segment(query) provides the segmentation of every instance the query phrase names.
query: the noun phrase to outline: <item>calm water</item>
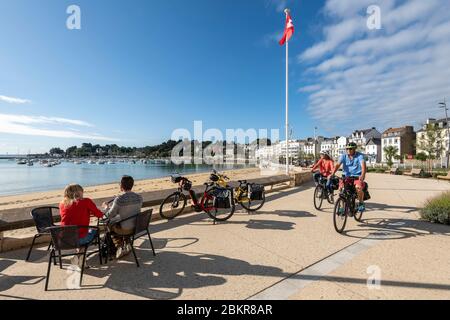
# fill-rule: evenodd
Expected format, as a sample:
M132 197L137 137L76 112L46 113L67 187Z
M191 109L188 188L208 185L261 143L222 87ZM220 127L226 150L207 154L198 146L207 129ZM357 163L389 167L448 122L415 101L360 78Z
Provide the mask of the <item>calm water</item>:
M156 164L146 164L138 163L134 164L126 163L107 164L101 165L84 163L79 165L73 163L65 162L59 165L48 168L37 163L30 167L23 165L17 165L15 161L0 160L0 196L20 194L39 191L45 191L64 188L68 183L77 183L83 186L88 186L118 182L123 174L132 175L136 180L165 177L173 173L178 172L184 174L210 171L213 166L201 165L190 165L180 166ZM238 168L244 168L244 166L216 166L215 168L219 170Z

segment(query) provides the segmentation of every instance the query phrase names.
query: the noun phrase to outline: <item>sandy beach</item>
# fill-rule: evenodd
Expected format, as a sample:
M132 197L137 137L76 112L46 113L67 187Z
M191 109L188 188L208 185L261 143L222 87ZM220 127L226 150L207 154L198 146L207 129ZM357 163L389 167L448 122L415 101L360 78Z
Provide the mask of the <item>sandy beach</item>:
M49 204L60 202L63 196L63 189L50 191L32 193L26 194L0 197L0 210L19 208ZM176 185L171 182L169 177L135 181L134 191L139 193L174 188ZM113 196L119 193L119 180L117 183L86 187L85 190L85 196L93 199L98 198ZM246 169L237 169L224 171L231 180L248 179L257 178L261 176L260 169L256 168L248 168ZM193 183L193 185L200 185L207 181L210 174L209 172L201 173L186 175Z

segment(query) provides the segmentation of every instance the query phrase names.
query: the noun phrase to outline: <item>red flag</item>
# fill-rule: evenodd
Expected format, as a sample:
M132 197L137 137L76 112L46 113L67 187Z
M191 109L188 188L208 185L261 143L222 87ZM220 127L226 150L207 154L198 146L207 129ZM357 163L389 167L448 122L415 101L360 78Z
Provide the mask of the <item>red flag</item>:
M286 16L286 24L283 36L282 38L279 42L280 45L284 45L287 41L289 41L292 36L294 33L294 26L290 13L288 12Z

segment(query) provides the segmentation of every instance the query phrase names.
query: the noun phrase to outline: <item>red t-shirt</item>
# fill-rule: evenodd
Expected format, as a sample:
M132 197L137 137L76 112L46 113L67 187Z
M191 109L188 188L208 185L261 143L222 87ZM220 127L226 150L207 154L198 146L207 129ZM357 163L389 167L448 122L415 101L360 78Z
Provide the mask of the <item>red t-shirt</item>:
M97 208L94 202L91 199L85 198L78 200L74 201L71 206L66 207L63 202L59 204L61 219L61 226L89 226L91 214L99 218L103 217L103 213ZM80 238L84 238L88 232L88 228L84 229L80 229L79 234Z
M322 176L326 177L330 176L334 168L334 162L335 161L331 160L320 159L316 165L313 167L316 168L318 167L320 172Z

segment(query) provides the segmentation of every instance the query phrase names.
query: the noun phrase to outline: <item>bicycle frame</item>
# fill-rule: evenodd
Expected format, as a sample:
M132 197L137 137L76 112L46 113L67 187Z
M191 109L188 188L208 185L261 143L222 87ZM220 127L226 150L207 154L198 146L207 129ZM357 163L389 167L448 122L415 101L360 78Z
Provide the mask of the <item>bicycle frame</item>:
M193 189L189 190L189 194L191 198L192 202L192 205L200 210L205 212L209 212L215 209L215 207L214 206L208 207L205 206L206 200L212 200L212 198L208 193L213 185L214 184L209 184L205 186L205 190L199 202L197 195ZM182 188L179 189L182 190Z
M240 182L239 186L234 189L233 195L236 202L239 202L247 200L248 202L248 199L241 199L241 194L245 194L248 183L240 181ZM230 187L226 181L230 179L228 177L222 174L216 173L216 174L219 178L220 179L214 183L219 187L224 188L230 188Z

